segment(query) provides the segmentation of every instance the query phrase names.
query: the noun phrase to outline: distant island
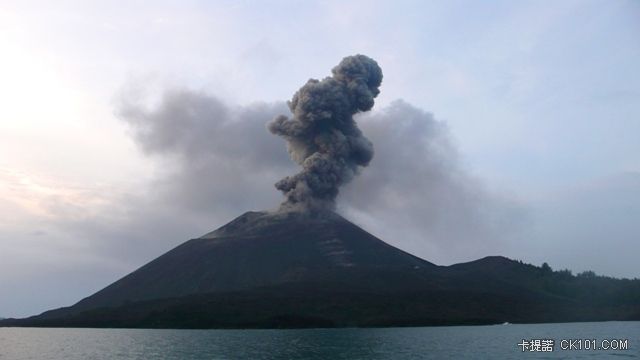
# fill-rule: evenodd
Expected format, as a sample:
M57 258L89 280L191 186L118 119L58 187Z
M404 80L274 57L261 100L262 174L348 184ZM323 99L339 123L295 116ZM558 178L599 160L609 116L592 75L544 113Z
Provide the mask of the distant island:
M439 266L395 248L334 213L307 214L292 212L248 212L215 231L182 244L98 292L69 307L53 310L25 319L3 319L0 326L166 328L278 328L402 326L561 322L623 320L640 320L640 280L616 279L597 275L589 271L574 275L568 270L553 271L546 263L540 267L498 256L493 256L470 262L448 266Z
M285 139L291 157L301 168L299 172L279 180L275 185L286 198L278 210L246 213L213 232L186 242L105 288L69 307L52 310L30 318L0 320L0 326L174 328L271 328L405 326L628 320L640 320L640 281L602 277L590 272L574 275L568 270L554 271L546 264L539 267L497 256L450 266L439 266L391 246L333 212L341 186L350 182L374 157L373 145L358 128L353 115L372 109L384 76L377 62L364 55L347 56L322 80L309 79L288 102L291 114L278 116L266 125L270 132Z

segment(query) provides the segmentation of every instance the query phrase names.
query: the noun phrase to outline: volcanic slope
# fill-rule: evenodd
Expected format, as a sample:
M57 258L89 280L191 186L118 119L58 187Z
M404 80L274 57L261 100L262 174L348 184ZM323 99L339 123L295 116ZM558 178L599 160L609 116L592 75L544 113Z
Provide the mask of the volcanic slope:
M93 295L84 299L74 306L75 311L145 300L178 297L195 294L234 291L293 283L323 283L325 287L343 285L349 288L380 286L386 275L413 273L419 274L437 267L433 264L398 249L377 238L333 212L311 215L293 212L247 212L224 226L199 238L189 240ZM387 285L396 286L406 282L406 278L398 283L399 278ZM347 283L357 280L362 284Z

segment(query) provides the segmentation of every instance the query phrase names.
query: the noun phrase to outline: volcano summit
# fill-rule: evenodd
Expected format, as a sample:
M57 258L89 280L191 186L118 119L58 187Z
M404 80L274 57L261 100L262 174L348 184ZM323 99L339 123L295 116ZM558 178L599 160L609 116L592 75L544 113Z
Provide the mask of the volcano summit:
M248 212L215 231L181 245L76 305L76 309L87 309L107 306L118 306L130 302L185 296L202 293L215 293L247 290L275 286L308 283L321 283L325 286L337 286L345 281L345 277L356 277L378 272L390 273L421 270L436 267L430 263L399 250L374 237L335 213L316 214L312 217L298 212ZM374 284L364 282L361 286L369 287Z

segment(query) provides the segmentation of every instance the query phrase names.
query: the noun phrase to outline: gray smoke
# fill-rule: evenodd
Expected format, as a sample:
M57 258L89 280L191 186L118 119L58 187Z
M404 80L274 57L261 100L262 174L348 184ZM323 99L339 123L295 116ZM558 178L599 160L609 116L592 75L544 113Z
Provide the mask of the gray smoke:
M241 106L230 105L215 97L201 92L178 88L165 90L155 105L145 106L146 99L124 92L120 95L116 110L117 116L128 125L131 135L143 153L158 161L159 170L152 186L155 198L164 203L161 207L180 207L183 213L190 212L189 218L195 219L200 213L205 219L227 220L248 209L259 209L273 206L278 200L278 194L272 191L272 183L295 168L278 138L265 134L265 121L288 109L283 102L270 104L258 103ZM216 224L209 224L206 230Z
M375 235L413 254L445 263L465 261L494 253L504 253L506 248L505 241L517 232L526 216L518 203L503 190L495 191L469 171L446 122L435 118L432 114L401 100L396 100L387 106L357 117L362 129L376 146L376 155L367 168L357 179L342 188L338 204L338 211Z
M295 173L297 165L291 161L279 137L265 135L265 121L288 111L286 103L233 105L207 93L180 88L167 90L154 102L123 93L115 111L127 125L136 145L157 167L150 184L125 201L122 219L132 219L132 224L114 223L104 224L104 215L100 216L98 224L109 230L99 230L107 234L117 229L128 234L107 235L118 239L139 239L140 254L148 250L145 240L152 236L166 249L178 239L209 231L222 225L248 209L269 209L280 202L280 193L271 190L274 183L285 175ZM376 146L375 156L362 174L340 188L337 211L372 233L400 248L439 263L453 263L496 253L504 253L507 240L518 231L526 215L507 193L492 191L470 173L445 122L437 119L431 114L403 101L396 101L385 107L355 115L359 127ZM122 247L113 245L114 252ZM154 235L149 235L149 229L154 229ZM132 242L127 240L129 250Z
M295 93L288 105L293 115L290 119L282 114L268 124L269 131L286 139L291 158L303 168L301 172L278 181L275 186L285 194L286 199L280 208L284 210L318 210L334 208L340 186L350 181L358 172L360 167L367 167L373 156L373 145L358 128L353 118L356 113L369 110L373 107L382 79L382 72L375 60L363 55L345 57L332 71L333 75L322 80L311 79Z

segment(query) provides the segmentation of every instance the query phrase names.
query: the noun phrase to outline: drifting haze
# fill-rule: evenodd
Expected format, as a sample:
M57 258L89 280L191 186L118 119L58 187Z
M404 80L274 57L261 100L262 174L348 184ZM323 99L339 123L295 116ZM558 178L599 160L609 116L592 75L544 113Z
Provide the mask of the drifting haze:
M174 89L165 92L157 104L150 108L144 105L145 99L139 98L135 92L127 91L120 94L116 112L118 117L129 124L134 140L145 155L157 158L162 162L161 171L154 180L156 193L166 206L179 206L183 211L205 214L208 219L223 219L235 216L240 212L273 205L279 198L272 185L282 174L293 170L293 166L286 156L286 151L279 140L269 135L266 129L266 121L287 110L285 104L255 104L247 106L229 106L213 96L198 92Z
M445 123L436 120L431 114L398 100L385 108L357 116L362 132L376 144L377 157L362 175L346 187L338 199L338 210L391 243L429 259L445 257L462 260L483 254L490 248L503 252L505 240L520 221L518 205L491 193L464 169ZM166 206L179 207L176 212L186 212L198 218L231 218L245 211L273 208L278 200L271 186L273 180L294 169L281 142L268 134L265 124L277 114L284 112L285 103L230 106L213 96L184 89L166 91L153 106L129 92L121 95L117 115L130 126L132 136L141 150L149 156L161 158L165 171L158 176L152 198Z

